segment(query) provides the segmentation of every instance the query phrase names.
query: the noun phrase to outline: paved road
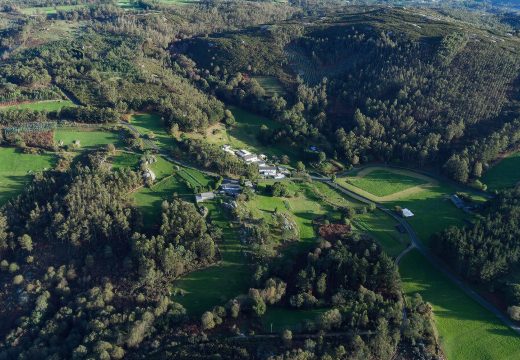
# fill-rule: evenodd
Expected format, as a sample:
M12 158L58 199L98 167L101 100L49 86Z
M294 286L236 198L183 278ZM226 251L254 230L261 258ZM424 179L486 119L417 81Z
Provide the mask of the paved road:
M379 209L392 217L402 225L409 235L412 246L405 250L406 253L415 248L437 268L441 272L452 281L471 298L483 307L492 313L507 326L520 335L520 326L514 323L492 304L477 293L457 276L448 270L447 266L431 253L429 249L421 242L413 229L406 220L401 217L381 204L372 201L341 186L324 177L313 177L313 179L324 182L341 192L355 199L368 204L373 203ZM400 257L405 256L403 252Z

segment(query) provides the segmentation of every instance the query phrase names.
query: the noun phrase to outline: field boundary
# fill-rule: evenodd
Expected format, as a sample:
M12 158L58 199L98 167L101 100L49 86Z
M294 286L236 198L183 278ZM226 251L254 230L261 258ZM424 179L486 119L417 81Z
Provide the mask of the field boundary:
M384 170L396 174L411 177L425 181L428 183L411 187L395 193L380 197L358 187L348 181L349 175L341 178L343 186L350 190L359 194L375 202L385 202L397 200L402 197L420 192L428 188L433 187L438 185L438 181L435 179L426 175L408 170L400 169L396 169L378 166L370 166L362 169L355 175L349 177L356 177L362 178L371 173L378 170Z

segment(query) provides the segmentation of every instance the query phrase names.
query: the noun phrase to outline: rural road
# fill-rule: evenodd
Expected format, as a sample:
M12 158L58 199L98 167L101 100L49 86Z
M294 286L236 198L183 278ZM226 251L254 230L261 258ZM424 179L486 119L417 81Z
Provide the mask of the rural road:
M319 177L311 177L315 180L324 182L339 191L357 200L368 204L373 203L379 209L392 217L402 225L409 235L411 244L405 251L398 256L395 263L398 263L405 254L415 248L441 272L453 282L471 298L483 307L492 313L507 326L520 335L520 326L515 324L510 320L492 304L485 299L471 288L457 276L448 270L447 266L431 253L429 249L421 242L413 229L407 221L379 203L374 202L339 185L333 182L329 178Z

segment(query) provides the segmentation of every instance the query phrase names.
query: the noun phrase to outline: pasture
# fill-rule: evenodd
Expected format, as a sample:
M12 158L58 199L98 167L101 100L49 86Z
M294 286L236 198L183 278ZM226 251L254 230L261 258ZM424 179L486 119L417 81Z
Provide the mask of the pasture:
M297 332L302 332L304 329L304 325L305 321L314 321L323 313L328 310L327 308L307 309L286 308L269 306L265 314L262 316L261 321L264 331L267 332L280 333L286 329Z
M252 270L244 253L248 247L241 244L238 234L238 229L234 227L221 208L217 205L216 201L203 203L208 208L210 218L214 224L223 230L223 241L218 244L222 258L219 263L201 270L192 272L180 278L174 285L174 300L182 304L187 310L189 315L199 317L204 311L209 310L216 305L223 305L227 301L236 296L248 292Z
M263 154L280 157L287 154L293 164L299 157L296 147L286 143L282 144L263 145L258 138L261 126L264 125L271 129L278 129L281 125L274 121L267 118L236 107L229 107L235 118L236 123L233 127L229 128L220 123L209 128L204 134L194 133L185 134L191 138L203 139L209 143L221 146L225 144L229 144L235 149L246 149L258 154Z
M277 96L282 96L286 93L280 82L276 77L270 76L255 76L251 77L258 82L261 87L265 90L267 96L271 97L276 95Z
M54 166L56 159L54 155L48 154L32 155L34 154L24 154L13 148L0 148L0 205L4 204L6 201L22 192L26 184L30 181L31 173L39 172L46 169L50 169Z
M55 14L59 11L68 11L83 7L86 5L58 5L56 6L33 7L24 8L20 9L21 12L26 15L35 15L39 14L50 15Z
M443 349L448 359L453 360L463 360L467 359L480 360L487 360L516 359L520 358L520 337L498 320L495 316L468 297L465 293L432 266L421 254L415 250L405 256L401 263L399 269L401 274L404 292L406 296L411 296L416 293L420 293L425 300L432 304L434 311L434 317Z
M145 147L148 149L156 149L162 151L169 151L174 145L174 140L172 136L166 132L164 123L159 115L151 113L141 113L137 114L130 115L129 122L134 128L138 131L141 136L147 136L153 133L154 137L153 139L143 139L145 143Z
M520 182L520 151L508 156L502 159L495 165L486 171L481 181L488 186L488 190L500 190L512 187Z
M19 109L17 110L25 109L37 111L55 111L59 110L64 107L70 107L75 106L73 102L69 100L45 100L47 101L24 102L19 104L11 105L0 106L0 111L4 109Z
M82 148L93 148L110 144L114 144L116 148L121 145L118 132L100 128L80 127L58 127L55 132L55 143L63 142L64 146L72 145L74 141L79 141Z
M400 196L402 192L406 191L411 192L410 190L418 190L418 187L434 181L419 174L403 170L391 169L375 167L368 167L359 171L353 176L349 176L338 179L338 183L352 190L352 187L355 187L354 191L359 192L375 201L383 201Z

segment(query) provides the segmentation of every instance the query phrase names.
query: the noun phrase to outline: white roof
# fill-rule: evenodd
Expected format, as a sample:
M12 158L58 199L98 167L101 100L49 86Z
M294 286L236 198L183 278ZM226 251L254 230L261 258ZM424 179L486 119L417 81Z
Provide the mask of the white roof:
M405 217L412 217L414 216L413 212L406 208L402 209L402 215Z
M201 202L201 201L213 199L215 196L216 195L212 192L206 192L196 195L196 202Z

